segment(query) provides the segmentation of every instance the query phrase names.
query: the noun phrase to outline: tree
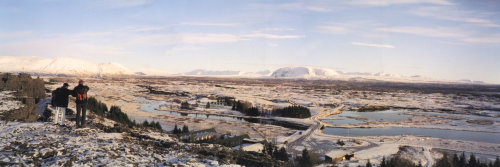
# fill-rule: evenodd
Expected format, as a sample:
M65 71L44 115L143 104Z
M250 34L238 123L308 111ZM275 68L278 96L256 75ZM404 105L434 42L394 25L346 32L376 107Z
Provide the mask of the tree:
M146 120L144 120L142 124L142 126L147 127L149 126L149 122Z
M189 129L188 126L184 125L183 124L182 133L189 133Z
M248 108L245 112L246 115L249 116L259 116L260 114L259 110L257 109L259 108L254 107L250 107L252 108Z
M443 157L437 161L435 165L433 166L438 167L447 167L451 166L451 165L448 160L448 155L445 153L447 152L443 153Z
M381 162L380 167L387 167L386 163L386 159L385 156L384 156Z
M302 156L299 161L299 165L305 167L312 167L313 165L311 158L309 154L309 152L305 147L302 152Z
M181 102L181 109L190 109L190 105L186 100L185 102Z
M463 151L459 158L459 161L457 166L460 167L465 167L466 165L466 161L465 154Z
M288 161L288 154L285 148L283 147L281 147L278 152L278 156L277 159L280 160L284 161Z
M290 106L280 109L276 109L272 111L272 115L284 117L299 118L307 118L311 116L310 111L307 107L299 106Z
M206 107L207 109L210 108L210 104L211 103L207 102Z
M158 120L155 124L155 128L159 130L163 130L160 123L159 122Z
M467 166L470 167L478 167L479 165L474 155L475 154L471 154L469 158L469 160Z
M452 165L456 167L462 167L458 165L461 163L460 162L460 160L457 154L454 154L452 162L454 163Z
M179 130L177 124L175 124L173 131L174 134L179 134Z
M500 160L498 156L497 156L494 162L493 166L496 167L500 167Z
M369 158L365 166L368 167L372 167L372 163L371 165Z

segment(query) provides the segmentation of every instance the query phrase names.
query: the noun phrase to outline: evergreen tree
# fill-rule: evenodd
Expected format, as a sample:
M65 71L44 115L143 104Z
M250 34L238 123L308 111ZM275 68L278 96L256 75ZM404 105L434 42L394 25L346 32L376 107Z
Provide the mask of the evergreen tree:
M458 166L456 167L465 167L466 165L466 161L465 154L463 151L459 158Z
M309 154L309 152L305 147L302 152L302 157L300 158L299 165L303 167L312 167L313 165L311 158Z
M183 124L182 133L188 133L189 131L189 130L188 126L184 125Z
M179 134L179 130L177 124L175 124L173 131L174 134Z
M371 165L369 158L366 164L366 167L372 167L372 163Z
M457 154L454 154L452 161L452 166L459 167L460 160Z
M477 161L475 156L472 154L471 154L469 158L469 160L467 166L470 167L477 167L479 166L478 161Z
M142 126L147 127L149 126L149 122L146 120L144 120L142 124Z
M159 130L163 130L160 123L159 122L158 120L155 124L155 128Z
M497 156L494 163L493 164L494 167L500 167L500 160L498 156Z
M284 161L288 161L288 154L285 148L283 147L281 147L278 152L279 152L278 157L278 159Z
M451 165L448 160L448 155L445 153L443 153L443 157L437 161L435 165L433 166L438 167L450 167Z
M210 104L211 103L207 102L206 107L207 109L210 108Z
M386 159L385 156L384 156L381 162L380 167L387 167L386 163Z

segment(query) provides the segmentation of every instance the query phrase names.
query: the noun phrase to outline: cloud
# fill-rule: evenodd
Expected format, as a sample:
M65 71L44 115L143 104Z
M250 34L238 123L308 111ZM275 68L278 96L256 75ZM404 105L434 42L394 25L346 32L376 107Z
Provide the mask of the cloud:
M125 28L126 31L141 32L153 31L157 31L162 30L166 28L166 26L133 26Z
M500 27L500 25L493 22L487 19L483 18L481 18L488 14L484 14L472 11L458 10L446 7L440 7L435 6L431 7L421 7L410 11L410 13L418 16L427 17L444 20L454 21L459 22L470 23L481 26L486 27Z
M353 42L350 44L354 45L363 46L373 47L382 48L396 48L392 45L388 44L377 44L371 43L357 42Z
M199 26L211 26L228 27L234 27L239 25L235 23L218 23L202 22L183 22L178 25L182 25Z
M180 33L176 34L159 34L143 35L136 38L131 39L131 41L126 44L130 46L137 45L148 45L152 46L177 44L184 43L190 44L209 43L218 43L235 42L241 40L237 35L229 34L223 34L201 33Z
M500 43L500 34L484 36L478 36L472 32L461 30L462 29L452 28L440 27L436 28L414 27L391 27L389 28L377 28L376 31L381 31L395 33L411 34L416 35L430 37L455 39L462 42L471 43L480 43L484 44L488 43L492 44L493 43Z
M303 11L318 12L322 13L329 12L333 11L333 9L324 4L317 4L317 2L309 1L300 1L302 2L297 2L280 4L279 7L283 9L290 10Z
M352 31L351 30L351 29L345 26L329 25L327 26L321 26L317 27L319 28L321 32L325 33L336 34L346 34Z
M14 32L0 32L0 40L7 40L23 38L29 37L33 34L32 33L31 31L16 31Z
M333 5L327 1L309 0L300 0L295 2L281 3L276 4L262 3L251 4L250 7L252 7L257 10L262 11L273 11L286 10L291 11L310 12L325 13L334 11L338 8L340 8L339 6Z
M94 1L93 6L99 7L110 8L116 8L131 7L140 6L152 3L154 1L152 0L96 0L98 1Z
M350 0L348 3L352 5L374 6L387 6L392 5L411 4L426 4L445 5L454 5L453 3L446 0Z
M130 52L124 51L123 48L111 45L105 45L93 44L85 43L73 42L69 40L56 38L49 39L39 39L12 43L0 44L0 55L13 56L50 56L48 57L57 56L78 56L82 57L89 56L102 56L119 55L123 55L130 54Z
M303 38L306 36L294 35L279 35L264 33L253 33L251 34L241 35L241 37L246 38L260 38L277 39L292 39Z
M472 37L464 38L463 41L471 43L486 43L484 44L492 43L500 43L500 34L493 34L495 35L491 35L484 37Z
M392 27L388 28L378 28L375 30L380 31L396 33L401 33L418 35L432 37L455 38L461 38L466 37L465 33L466 32L455 29L447 28L440 28L442 27L435 28L415 27Z

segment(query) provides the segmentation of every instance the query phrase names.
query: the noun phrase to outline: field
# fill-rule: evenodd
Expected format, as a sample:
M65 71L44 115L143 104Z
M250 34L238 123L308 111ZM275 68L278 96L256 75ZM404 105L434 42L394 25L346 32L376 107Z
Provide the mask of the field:
M500 155L500 141L494 139L450 137L455 133L463 132L484 134L495 137L500 135L500 86L488 85L413 84L370 81L360 82L316 80L294 80L182 77L164 77L162 78L129 78L87 79L87 84L91 89L89 94L108 105L120 106L131 118L139 122L146 120L160 121L165 130L171 131L176 123L178 126L187 125L190 129L197 130L215 128L217 132L238 135L248 134L252 139L273 141L280 146L286 147L289 153L295 156L304 148L314 151L323 157L341 155L352 152L359 160L347 163L351 165L364 164L368 159L377 164L382 157L394 154L414 154L412 161L430 166L435 158L439 158L441 150L447 150L477 154L483 160L492 159ZM421 128L424 134L405 133L388 135L366 134L347 135L333 132L337 128L352 128L356 130L370 128L374 130L392 128ZM294 105L305 106L311 111L312 117L303 119L278 117L267 114L273 110ZM224 97L230 97L236 100L247 101L262 112L259 116L247 116L218 101ZM270 119L276 122L285 122L296 125L310 126L307 130L259 122L246 121L250 118L265 120ZM57 83L49 87L53 89L65 82L69 82L71 86L75 86L75 79L63 78L52 78ZM426 135L428 129L449 132L449 136L440 136ZM401 150L402 146L408 146L418 151L407 153L409 149ZM373 116L364 117L368 112L383 118L373 120ZM397 115L381 115L388 111L397 111ZM181 107L181 102L189 102L189 109ZM346 120L346 123L338 123L339 120ZM345 116L348 112L355 115ZM351 122L347 120L356 120L359 122ZM344 146L337 143L343 141ZM404 118L392 120L400 117Z

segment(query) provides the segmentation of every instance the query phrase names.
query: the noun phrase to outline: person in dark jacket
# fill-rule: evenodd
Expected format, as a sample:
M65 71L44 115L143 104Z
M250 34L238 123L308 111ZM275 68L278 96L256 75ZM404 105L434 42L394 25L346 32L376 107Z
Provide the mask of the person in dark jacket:
M56 110L54 116L54 124L58 124L60 120L60 125L65 125L66 108L68 107L68 98L70 94L72 94L73 91L69 90L68 87L69 87L68 83L64 83L62 87L56 89L53 93L52 106L53 104L56 108Z
M86 126L86 120L85 122L86 115L87 95L88 90L89 92L89 87L84 85L84 81L83 80L79 80L79 85L74 88L73 91L73 96L76 97L76 102L75 100L77 112L76 115L76 124L77 128L81 128Z

